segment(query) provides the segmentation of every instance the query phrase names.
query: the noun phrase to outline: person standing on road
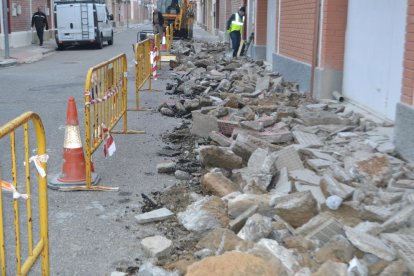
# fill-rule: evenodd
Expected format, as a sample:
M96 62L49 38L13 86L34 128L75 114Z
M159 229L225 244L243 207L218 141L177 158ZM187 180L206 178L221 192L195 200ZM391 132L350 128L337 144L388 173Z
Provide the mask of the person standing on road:
M163 18L162 14L157 7L156 9L155 7L153 14L153 26L154 34L158 34L162 35L163 33L164 18Z
M233 57L236 57L238 52L241 40L241 36L243 29L245 14L245 7L241 7L238 12L235 13L231 15L227 22L227 31L229 32L232 43L233 53Z
M45 27L47 31L49 29L46 15L42 12L40 7L38 7L36 12L33 14L32 19L31 27L35 26L37 34L38 37L40 42L40 46L44 45L43 44L43 37L44 29Z

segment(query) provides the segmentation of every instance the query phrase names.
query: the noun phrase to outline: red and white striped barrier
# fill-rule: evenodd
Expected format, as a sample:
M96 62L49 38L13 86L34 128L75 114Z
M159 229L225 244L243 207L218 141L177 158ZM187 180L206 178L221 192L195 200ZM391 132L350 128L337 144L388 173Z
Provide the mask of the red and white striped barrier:
M157 47L154 47L152 50L150 55L151 55L150 59L151 63L151 67L152 77L154 80L157 80L158 75L157 74L157 69L158 55Z

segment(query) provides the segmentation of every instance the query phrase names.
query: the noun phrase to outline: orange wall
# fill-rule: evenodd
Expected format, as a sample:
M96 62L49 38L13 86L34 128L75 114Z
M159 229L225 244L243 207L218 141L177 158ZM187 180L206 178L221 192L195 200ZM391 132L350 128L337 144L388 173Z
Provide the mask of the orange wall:
M267 0L258 0L256 3L257 7L256 8L256 12L255 37L255 44L258 45L266 45L267 22Z
M406 42L404 58L404 70L401 100L401 102L406 104L413 105L414 87L414 0L409 0L408 12L407 17L406 38Z
M315 6L316 0L281 0L280 23L280 47L279 51L282 55L310 64L312 59L313 39L313 34L315 14Z

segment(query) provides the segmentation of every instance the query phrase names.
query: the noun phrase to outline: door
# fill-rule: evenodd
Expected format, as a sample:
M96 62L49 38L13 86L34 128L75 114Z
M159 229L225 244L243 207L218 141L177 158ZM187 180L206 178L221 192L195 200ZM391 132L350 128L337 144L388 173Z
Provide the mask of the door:
M81 26L81 19L80 4L64 4L56 6L56 20L57 24L58 36L60 41L74 41L82 39Z
M343 92L345 97L389 119L394 119L396 105L399 101L401 92L403 69L403 61L407 8L407 0L363 0L349 0L345 49Z
M110 22L108 18L107 9L106 11L106 6L102 4L96 4L97 12L97 19L99 28L105 38L107 38L111 36L111 29Z

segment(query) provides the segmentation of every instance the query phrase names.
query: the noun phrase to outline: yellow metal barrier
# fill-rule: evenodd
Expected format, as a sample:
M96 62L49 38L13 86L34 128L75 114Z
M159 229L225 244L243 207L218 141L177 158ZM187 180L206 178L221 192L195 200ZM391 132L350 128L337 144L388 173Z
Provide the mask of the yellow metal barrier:
M157 49L158 62L157 65L160 70L161 68L161 47L160 38L160 34L156 34L155 36L154 34L154 44Z
M162 53L160 57L160 62L168 62L171 60L176 60L176 56L175 55L171 55L170 52L171 49L173 44L173 34L174 30L173 28L173 24L170 24L170 25L166 27L166 36L165 34L166 40L166 45L165 49L166 53Z
M26 204L27 209L26 214L27 234L28 240L27 247L28 249L27 256L22 265L21 248L19 210L19 202L16 198L14 201L15 249L16 271L15 275L27 275L38 258L41 257L41 271L42 275L49 275L49 251L48 228L48 215L47 184L46 177L38 176L38 186L39 228L40 231L38 244L33 245L33 228L32 205L32 198L28 198ZM16 130L22 126L23 130L25 170L26 194L31 195L30 160L29 155L31 151L29 148L29 121L33 122L37 144L37 152L38 156L44 156L46 153L46 143L43 125L39 116L32 112L27 112L9 122L0 128L0 140L8 135L10 137L11 155L11 173L13 189L17 188L17 166L16 153ZM4 231L3 203L2 194L0 191L0 250L1 274L6 276L6 261ZM41 167L46 173L46 163L38 162L37 165ZM2 176L0 170L0 181L3 187L6 182L2 181Z
M146 109L140 108L139 95L140 91L146 82L148 81L149 87L148 89L151 90L152 86L151 72L150 51L151 47L151 43L150 39L146 39L146 40L136 43L134 48L135 58L136 93L136 105L134 109L128 109L138 111Z
M85 84L85 134L86 154L85 158L86 170L86 186L81 186L70 188L70 190L119 190L115 188L91 185L91 159L92 155L106 138L109 133L132 134L142 134L146 132L142 131L134 131L128 130L127 123L127 60L125 54L120 54L112 59L90 68L87 74ZM113 131L113 129L121 118L123 118L123 131ZM107 131L102 130L107 127Z

